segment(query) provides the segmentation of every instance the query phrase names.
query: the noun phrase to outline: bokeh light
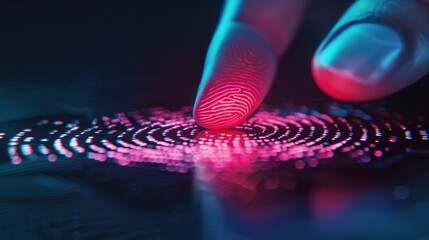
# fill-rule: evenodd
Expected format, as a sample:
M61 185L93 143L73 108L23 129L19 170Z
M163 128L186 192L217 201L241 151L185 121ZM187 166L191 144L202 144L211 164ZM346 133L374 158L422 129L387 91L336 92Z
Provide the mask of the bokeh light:
M333 164L343 164L362 165L374 163L407 151L414 145L428 142L426 118L414 121L404 120L403 116L377 112L372 114L353 106L330 102L318 107L311 107L290 104L277 108L269 108L263 107L243 123L231 129L223 130L206 130L197 125L191 115L191 107L184 107L174 110L159 107L95 118L89 121L46 119L38 121L34 126L23 129L8 138L2 137L8 140L8 154L12 164L20 164L27 160L44 159L54 162L61 158L82 157L101 162L111 162L125 166L135 166L139 164L153 164L163 170L179 172L188 172L198 165L203 164L215 170L236 167L242 168L252 164L260 165L269 164L289 164L291 168L299 170Z

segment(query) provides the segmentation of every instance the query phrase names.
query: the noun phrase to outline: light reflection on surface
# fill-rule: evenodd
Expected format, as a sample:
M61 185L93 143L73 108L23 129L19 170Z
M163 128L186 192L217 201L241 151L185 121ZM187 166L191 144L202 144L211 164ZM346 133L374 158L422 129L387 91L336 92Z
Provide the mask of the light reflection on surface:
M409 158L401 164L383 170L347 169L337 167L299 171L278 166L270 169L248 168L244 170L234 169L215 172L209 168L197 168L198 182L196 189L202 206L204 229L206 239L233 239L237 237L248 239L352 239L360 238L367 239L408 239L427 235L424 225L429 221L429 196L424 186L428 179L428 159Z
M242 125L226 130L208 130L198 127L190 115L190 106L174 110L154 108L85 120L72 120L66 117L23 123L18 130L3 128L0 142L7 151L1 156L15 164L4 163L0 169L3 184L0 189L10 199L24 199L25 205L14 204L5 219L26 220L35 229L42 223L30 219L29 214L53 223L59 214L76 222L76 229L83 235L82 239L93 239L94 233L108 229L122 238L132 235L144 236L148 222L154 235L167 239L180 234L190 239L352 239L358 236L362 239L403 239L424 236L429 218L429 197L426 184L429 180L427 121L423 115L414 120L397 114L387 114L384 110L371 111L336 103L327 103L316 107L289 104L278 108L262 108ZM64 189L70 189L67 195L75 205L72 209L62 198ZM64 226L60 236L68 236L70 230ZM43 234L55 234L49 227ZM13 234L24 232L21 227ZM34 202L35 196L44 200ZM14 183L23 177L22 183Z
M206 130L196 125L190 113L191 107L184 107L178 110L169 110L162 108L155 108L95 118L90 121L41 120L35 126L24 129L11 136L8 143L8 154L13 164L21 164L24 160L40 158L55 161L60 157L70 158L80 156L101 162L108 161L124 166L134 166L140 164L155 164L168 171L186 172L201 164L208 165L219 170L236 166L241 168L245 165L284 164L296 169L312 168L329 164L385 164L406 151L414 151L414 145L428 144L425 118L415 121L404 120L394 115L376 113L377 117L361 109L336 103L327 103L318 107L310 107L290 104L280 108L262 108L242 124L232 129L224 130Z

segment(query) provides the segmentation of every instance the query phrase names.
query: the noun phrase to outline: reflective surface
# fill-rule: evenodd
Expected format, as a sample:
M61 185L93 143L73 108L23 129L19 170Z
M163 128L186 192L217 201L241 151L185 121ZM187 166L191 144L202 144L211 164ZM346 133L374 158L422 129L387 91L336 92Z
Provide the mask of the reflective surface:
M204 62L204 57L219 16L223 1L90 1L83 3L52 1L43 3L9 3L2 7L2 45L0 57L0 239L234 239L424 239L428 237L429 198L428 194L429 164L426 134L428 113L427 77L412 87L379 102L353 106L323 101L326 97L315 85L310 72L311 57L320 42L351 1L321 1L313 7L314 13L306 16L294 42L280 62L276 79L264 102L267 106L262 108L242 126L226 131L207 131L197 126L190 116L190 107L170 107L174 105L188 106L193 103Z
M187 172L200 164L210 164L212 168L221 170L235 166L254 164L270 165L275 164L291 165L297 169L321 165L338 164L355 166L362 165L385 167L404 156L405 152L425 152L429 149L428 122L425 116L420 116L415 119L405 119L399 114L388 114L386 109L366 110L330 101L313 107L289 104L280 108L261 109L244 123L231 129L223 130L208 130L198 127L190 113L190 107L183 107L178 110L168 110L160 107L100 117L88 120L71 119L42 119L15 133L4 134L3 141L7 142L8 155L12 164L20 164L24 161L43 159L54 162L60 157L82 157L103 162L108 161L125 166L134 166L138 164L151 163L169 171Z
M2 166L0 170L1 208L5 236L27 239L36 236L42 239L167 239L179 237L190 239L283 239L382 238L399 239L425 236L429 213L429 198L426 185L429 177L429 144L427 132L427 116L406 117L400 114L388 113L384 108L365 108L333 102L325 102L309 106L289 104L276 108L262 108L244 123L233 129L210 131L198 127L190 115L191 107L183 107L169 110L159 107L88 119L68 115L3 123L0 127L1 132Z

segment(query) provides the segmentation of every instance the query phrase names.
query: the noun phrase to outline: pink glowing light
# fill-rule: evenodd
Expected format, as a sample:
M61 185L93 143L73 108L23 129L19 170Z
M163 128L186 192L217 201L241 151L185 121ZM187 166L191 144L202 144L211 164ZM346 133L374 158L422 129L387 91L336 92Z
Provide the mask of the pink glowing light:
M194 116L196 121L200 126L211 129L221 129L233 127L241 123L249 117L257 108L265 96L272 82L275 70L275 56L263 40L258 38L252 29L248 29L242 26L233 32L236 33L219 40L223 46L213 55L209 54L206 60L206 65L205 72L198 92L194 110Z
M83 156L96 161L115 163L124 166L133 166L137 164L156 164L166 171L187 172L200 165L218 171L235 168L244 169L252 169L254 165L277 164L285 164L294 169L314 168L328 164L333 161L353 162L357 164L371 163L373 157L379 159L386 156L396 149L403 149L414 139L410 136L422 136L418 139L427 139L427 130L423 129L424 123L415 129L400 121L372 121L368 114L337 104L334 109L345 108L340 117L330 112L322 113L310 108L292 106L288 108L260 110L241 124L232 129L222 130L207 130L199 127L190 113L192 108L187 107L174 111L156 108L107 116L78 124L74 121L58 124L58 121L45 121L31 129L25 129L11 136L8 145L8 153L12 163L18 164L27 159L42 157L52 162L61 157ZM344 111L350 115L344 115Z

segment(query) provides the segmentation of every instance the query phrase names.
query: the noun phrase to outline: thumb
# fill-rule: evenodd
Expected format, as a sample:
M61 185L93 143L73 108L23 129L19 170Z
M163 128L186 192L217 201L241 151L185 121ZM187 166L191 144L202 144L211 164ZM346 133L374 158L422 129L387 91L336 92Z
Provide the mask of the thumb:
M429 0L361 0L353 4L337 23L321 44L313 57L312 69L316 83L325 93L334 98L346 101L361 101L377 99L389 95L406 87L423 77L429 70Z

